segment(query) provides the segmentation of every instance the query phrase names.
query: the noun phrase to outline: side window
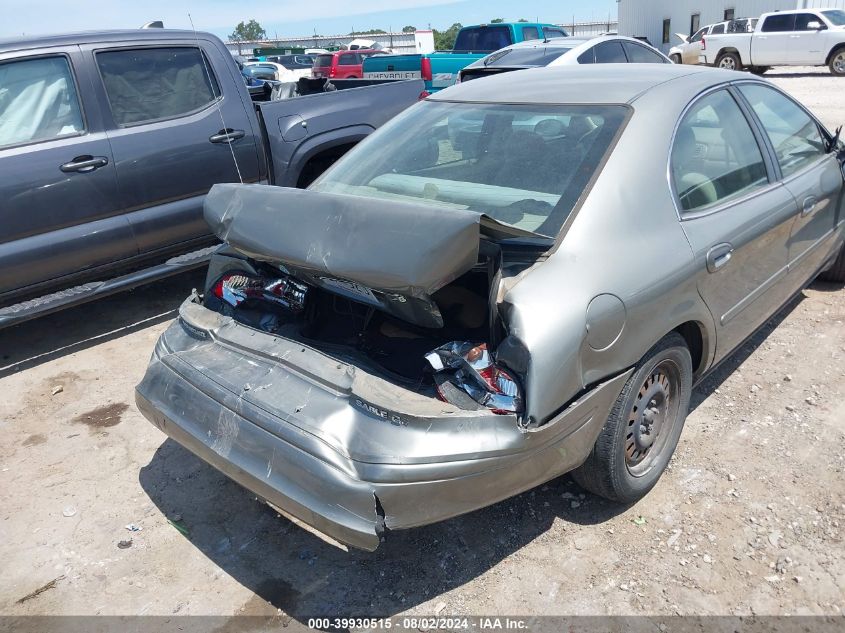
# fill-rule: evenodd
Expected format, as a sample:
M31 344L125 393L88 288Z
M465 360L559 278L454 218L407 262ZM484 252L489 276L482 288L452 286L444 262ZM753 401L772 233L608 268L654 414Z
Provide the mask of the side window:
M538 27L534 26L527 27L522 27L522 34L523 40L531 40L540 39Z
M761 151L745 117L731 95L726 90L720 90L700 98L688 111L678 126L671 155L671 174L674 187L683 211L695 211L744 194L766 185L768 178Z
M566 37L566 33L562 30L548 27L544 27L543 30L545 37L548 38Z
M795 31L814 31L826 29L826 26L820 17L811 13L802 13L796 15ZM812 22L813 26L809 27Z
M339 56L338 65L355 65L356 54L352 53L346 53L348 54L343 54Z
M625 41L622 44L627 57L630 63L665 63L666 61L662 56L644 46L630 42Z
M115 123L122 126L182 116L195 112L214 102L221 93L213 76L210 64L206 63L200 49L193 47L170 47L97 52L96 59L108 98Z
M786 32L794 30L795 18L795 14L788 14L786 15L770 15L765 19L761 29L762 32Z
M84 124L76 91L68 60L62 56L55 56L0 63L0 148L81 134L84 130Z
M594 48L595 56L595 63L628 63L623 49L621 43L616 41L598 43Z
M817 124L803 109L790 99L773 89L760 85L747 85L740 85L740 90L749 102L762 124L773 146L784 177L794 173L825 155L825 143Z
M714 25L711 31L711 34L724 34L725 32L725 25L720 23L721 24Z

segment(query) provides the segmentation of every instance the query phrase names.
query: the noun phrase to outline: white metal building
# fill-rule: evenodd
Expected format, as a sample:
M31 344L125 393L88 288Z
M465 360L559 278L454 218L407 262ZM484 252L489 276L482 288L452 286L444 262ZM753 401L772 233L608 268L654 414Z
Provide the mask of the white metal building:
M235 43L230 41L226 44L230 52L242 54L250 54L253 48L265 46L281 48L325 48L347 46L355 39L373 40L397 53L429 53L434 51L434 39L432 30L419 30L411 33L394 33L359 35L355 36L347 35L286 37L277 39Z
M618 6L619 34L647 38L651 43L665 52L678 43L675 33L693 34L701 26L733 18L748 17L756 17L765 12L801 8L845 8L845 0L617 0Z

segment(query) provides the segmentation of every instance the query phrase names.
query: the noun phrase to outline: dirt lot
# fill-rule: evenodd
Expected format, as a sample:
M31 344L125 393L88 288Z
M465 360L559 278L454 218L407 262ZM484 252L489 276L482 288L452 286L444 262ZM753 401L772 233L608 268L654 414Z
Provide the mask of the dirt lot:
M276 614L278 609L301 623L311 615L478 614L842 614L845 601L845 289L817 283L803 293L694 394L693 408L671 469L645 501L626 509L583 494L568 477L471 515L407 533L395 533L377 553L341 552L288 522L170 440L142 418L134 407L133 388L143 373L155 341L191 288L201 284L202 274L191 274L0 332L0 561L0 614ZM845 120L844 81L820 73L772 72L772 79L806 101L829 126ZM119 541L132 538L131 547L119 548Z

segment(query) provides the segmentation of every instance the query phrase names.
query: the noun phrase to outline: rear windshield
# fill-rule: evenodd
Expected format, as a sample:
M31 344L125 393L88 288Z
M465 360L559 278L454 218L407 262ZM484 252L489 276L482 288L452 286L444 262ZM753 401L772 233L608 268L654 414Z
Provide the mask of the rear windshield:
M499 66L504 67L545 66L570 50L572 48L552 47L533 47L529 48L515 48L497 52L481 60L478 65L483 65L487 67L494 67Z
M460 51L492 52L510 45L512 41L509 27L499 26L480 26L476 27L468 27L461 30L458 35L453 50Z
M555 236L596 172L626 116L626 106L588 105L517 105L450 103L426 101L406 110L362 142L311 186L313 190L359 196L419 201L442 208L444 213L457 209L467 209L488 215L501 222L547 237Z
M327 67L332 65L333 55L319 55L315 57L314 64L315 67Z

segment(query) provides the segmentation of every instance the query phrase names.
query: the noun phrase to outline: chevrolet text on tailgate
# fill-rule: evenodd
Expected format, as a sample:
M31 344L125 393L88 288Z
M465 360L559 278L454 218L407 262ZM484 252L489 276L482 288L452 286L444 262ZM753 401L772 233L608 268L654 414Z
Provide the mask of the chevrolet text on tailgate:
M845 146L802 106L770 83L739 73L666 63L569 65L522 70L458 84L405 110L358 145L305 190L247 184L216 184L205 200L204 219L224 245L211 259L202 296L190 296L158 342L135 398L140 411L159 429L270 504L337 541L372 551L395 530L425 525L490 505L570 471L584 489L620 503L635 503L656 486L681 436L693 387L818 274L832 281L845 282Z
M426 90L431 93L447 87L455 83L460 70L475 61L495 51L521 41L562 37L567 35L563 28L554 24L518 22L508 23L484 24L464 27L458 32L453 50L424 54L400 55L386 55L367 58L363 64L363 75L365 79L397 80L422 79L426 82Z

